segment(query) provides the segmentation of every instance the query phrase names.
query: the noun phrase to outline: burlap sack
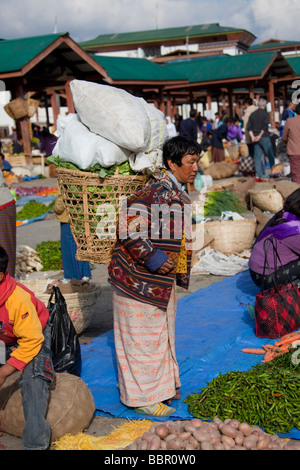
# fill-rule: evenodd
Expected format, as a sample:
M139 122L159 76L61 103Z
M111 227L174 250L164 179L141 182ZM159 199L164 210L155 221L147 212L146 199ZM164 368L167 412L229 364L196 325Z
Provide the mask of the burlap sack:
M282 196L284 200L291 194L300 187L300 184L287 180L280 180L282 181L275 182L274 185L276 189Z
M69 433L74 435L81 432L89 426L95 410L94 400L86 385L79 377L66 373L56 374L56 380L50 391L49 407L46 418L50 425L52 433L51 438L52 442ZM19 385L20 373L16 372L9 377L0 391L0 427L2 431L21 438L25 423L22 402L21 391Z
M214 181L215 180L223 179L228 178L234 175L238 168L238 165L234 164L235 163L219 162L215 162L217 163L213 163L207 167L204 171L205 176L206 175L211 175Z

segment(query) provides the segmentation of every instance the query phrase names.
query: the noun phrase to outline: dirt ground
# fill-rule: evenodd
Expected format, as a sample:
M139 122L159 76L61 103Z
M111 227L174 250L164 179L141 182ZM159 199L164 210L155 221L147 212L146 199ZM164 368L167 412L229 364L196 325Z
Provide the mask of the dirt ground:
M88 341L92 341L94 337L98 336L113 328L112 311L112 298L110 285L107 281L107 266L95 264L92 270L92 280L101 286L102 290L97 302L94 315L89 326L79 337L81 345ZM21 227L17 227L17 245L27 245L35 250L37 244L43 241L56 240L60 240L60 227L54 216L49 219L37 222ZM114 429L123 423L126 420L115 418L94 416L93 420L85 431L88 435L99 436L108 435ZM183 289L177 288L177 297L179 298L206 287L213 283L219 282L224 278L220 276L204 275L192 275L189 292ZM0 432L0 449L7 450L23 450L22 439ZM55 187L58 181L54 178L39 179L21 183L24 186L28 186L32 187L36 186ZM40 272L36 277L43 276ZM56 273L60 275L63 273Z

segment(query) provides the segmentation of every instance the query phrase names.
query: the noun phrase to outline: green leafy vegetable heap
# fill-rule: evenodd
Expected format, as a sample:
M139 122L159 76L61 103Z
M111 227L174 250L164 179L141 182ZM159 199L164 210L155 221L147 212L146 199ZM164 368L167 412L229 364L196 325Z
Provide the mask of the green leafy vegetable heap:
M94 173L98 173L101 179L107 176L113 176L118 168L118 174L125 175L130 175L135 174L131 168L128 161L126 161L119 165L114 164L110 167L106 168L101 166L100 164L96 164L92 167L87 170L83 170L76 165L70 162L64 162L60 160L59 156L56 157L52 155L47 158L47 164L53 164L57 167L81 171L88 171Z
M206 217L221 216L223 211L228 211L235 212L239 214L245 213L246 209L241 203L238 196L232 192L228 191L214 191L212 192L207 192L206 198L204 206L204 214Z
M222 420L229 419L235 419L246 422L250 425L257 425L263 428L270 434L290 432L294 427L300 430L300 373L299 366L293 363L292 356L293 352L289 352L268 363L258 364L247 371L231 371L217 376L205 387L200 389L200 393L196 393L187 397L184 403L188 403L189 412L194 416L204 420L212 420L217 417Z
M36 250L42 263L43 267L40 271L47 271L52 270L56 271L62 269L61 248L60 241L44 241L36 246Z

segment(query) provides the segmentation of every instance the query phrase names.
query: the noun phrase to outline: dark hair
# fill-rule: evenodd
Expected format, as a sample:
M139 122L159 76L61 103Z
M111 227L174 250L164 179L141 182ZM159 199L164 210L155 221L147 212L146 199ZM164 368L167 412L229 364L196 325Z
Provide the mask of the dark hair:
M0 152L0 156L4 161L5 157L4 154Z
M291 194L287 197L284 203L284 210L293 214L300 219L300 188L298 188Z
M295 111L297 115L300 115L300 103L298 103L295 108Z
M182 158L186 155L190 154L191 155L199 155L201 151L200 147L196 140L190 137L178 135L166 141L163 147L163 162L166 168L169 169L168 160L170 160L174 163L176 163L179 167L182 166Z
M8 263L8 259L9 261L8 255L4 248L0 246L0 272L4 274L7 269Z
M190 112L190 117L193 118L197 115L197 111L194 109L193 108Z
M246 98L243 102L243 104L249 104L249 106L253 105L253 99L249 97L250 98Z

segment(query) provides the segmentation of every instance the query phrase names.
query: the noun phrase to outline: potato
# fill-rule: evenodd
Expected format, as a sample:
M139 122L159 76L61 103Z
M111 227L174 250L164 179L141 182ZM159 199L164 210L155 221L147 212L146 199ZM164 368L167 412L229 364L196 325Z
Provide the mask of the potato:
M158 436L162 439L164 439L169 434L169 430L168 426L167 426L163 423L162 423L155 426L155 431L157 435Z
M167 445L167 449L170 450L183 450L184 447L182 441L179 441L181 440L177 438L173 440L168 442Z
M148 450L149 442L143 439L140 446L139 445L139 450Z
M240 423L240 421L235 419L231 419L230 423L228 423L236 429L239 429Z
M205 432L201 431L201 429L197 429L193 431L193 435L198 442L210 441L209 440L209 434Z
M156 435L154 435L153 439L151 441L149 446L149 450L159 450L161 446L161 439Z
M154 436L156 436L156 434L152 433L149 431L148 431L144 433L142 437L142 438L148 442L151 442Z
M258 437L252 434L244 438L243 446L248 450L254 449L256 446L258 441Z
M239 445L235 445L231 450L248 450L243 446Z
M177 437L177 435L172 433L170 434L167 436L166 435L165 441L168 442L169 442L176 439Z
M205 441L201 443L201 450L214 450L214 446L210 443L212 442L206 441Z
M229 424L225 424L220 428L220 432L223 434L232 438L235 438L237 434L237 430L232 426Z
M186 422L188 423L185 423L183 427L184 429L184 431L192 433L195 429L195 428L190 422Z
M192 445L194 450L199 448L200 444L195 438L194 436L191 436L188 441L190 445L191 444Z
M234 439L237 446L242 446L244 441L244 437L245 438L243 434L239 431L237 431L237 434Z
M188 443L187 443L185 447L185 450L194 451L195 449L192 444Z
M193 427L197 428L201 426L202 426L203 422L199 419L197 418L195 418L191 420L191 425L192 423Z
M221 437L221 441L224 445L228 445L231 448L235 446L235 442L233 438L229 436L226 435L222 435Z
M266 449L268 446L270 442L270 437L262 434L259 438L258 440L257 447L258 450Z
M219 441L218 443L214 444L214 450L225 450L225 448L224 444Z
M239 427L239 429L246 437L250 435L252 431L252 430L251 426L246 423L241 423Z
M179 439L183 441L185 441L189 439L191 435L191 433L189 432L184 431L186 432L181 432L178 436Z

